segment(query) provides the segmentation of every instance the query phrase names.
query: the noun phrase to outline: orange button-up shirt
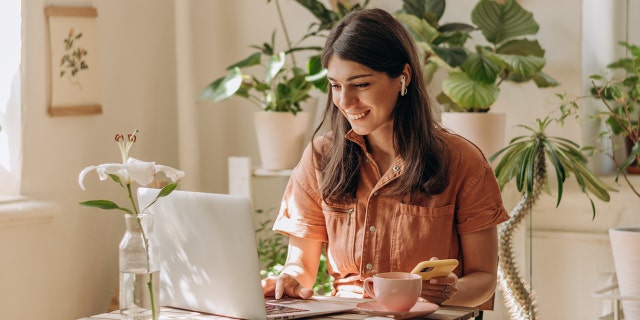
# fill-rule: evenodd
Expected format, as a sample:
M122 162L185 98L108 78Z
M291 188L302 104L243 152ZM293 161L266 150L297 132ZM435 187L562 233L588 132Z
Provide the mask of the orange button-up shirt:
M328 203L321 198L319 183L320 173L314 167L311 146L307 147L299 163L293 172L284 194L281 209L272 229L286 235L326 242L329 271L334 278L334 294L344 296L362 293L362 280L376 273L391 271L410 272L418 262L435 257L440 259L455 258L461 262L454 272L461 276L463 262L459 235L471 233L495 226L509 218L503 206L500 191L491 167L479 149L474 145L459 136L445 133L445 138L451 152L449 167L449 183L446 189L440 194L429 197L423 194L413 195L387 195L384 190L393 184L404 172L404 160L398 156L382 177L373 158L367 151L363 137L351 132L346 137L357 143L366 154L365 164L361 167L355 202L348 204ZM317 139L321 150L327 139Z

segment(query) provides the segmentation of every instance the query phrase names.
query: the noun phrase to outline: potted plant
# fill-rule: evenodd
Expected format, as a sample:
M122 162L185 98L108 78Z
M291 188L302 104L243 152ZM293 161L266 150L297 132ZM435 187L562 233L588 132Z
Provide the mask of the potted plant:
M549 116L536 120L537 127L521 126L531 133L513 138L508 145L488 158L492 162L500 158L494 170L500 189L515 179L516 188L522 195L520 200L510 213L510 219L498 227L499 247L498 285L503 294L505 302L512 319L536 319L536 301L529 288L529 284L522 278L518 270L512 243L513 233L530 212L532 207L539 198L543 189L547 186L547 164L551 164L557 183L556 206L560 204L563 193L563 185L567 178L573 176L577 182L580 189L587 197L591 204L593 217L595 217L595 208L591 195L607 203L610 199L609 191L614 191L587 168L587 159L578 144L565 138L548 136L545 132L549 125L555 122L562 124L565 118L571 114L571 109L562 108L562 115L556 119Z
M246 99L258 106L259 112L255 112L255 123L259 149L262 161L262 165L265 169L278 170L292 168L297 162L303 147L303 141L311 118L308 112L303 111L301 104L310 98L310 92L314 86L312 82L305 80L310 72L297 66L294 52L310 49L303 47L292 47L291 42L287 41L289 48L285 51L279 51L275 49L275 30L269 42L264 43L260 46L250 46L257 50L247 57L227 67L227 73L213 81L202 90L199 99L216 102L223 101L235 96ZM286 27L282 18L278 0L275 0L284 32L288 39Z
M593 82L591 93L602 102L603 109L595 114L606 123L609 130L603 135L609 137L615 146L614 137L619 136L623 137L627 146L625 158L621 161L612 152L610 156L617 167L616 176L616 183L621 176L634 194L640 199L640 193L638 188L628 176L630 172L638 172L640 155L640 46L625 42L618 42L627 49L628 56L617 60L606 66L611 72L622 71L618 76L606 77L599 75L590 76ZM610 228L609 233L619 288L621 296L640 296L640 270L637 264L640 259L640 226L621 226ZM622 304L626 319L640 319L640 301L623 300Z
M258 106L261 112L254 113L258 142L263 168L273 170L289 169L296 165L302 150L304 137L311 119L310 113L304 111L301 104L311 98L310 92L315 88L326 93L327 83L318 52L323 48L319 45L306 46L301 43L315 37L323 38L332 25L350 11L359 8L360 4L350 4L351 1L333 1L336 10L327 9L319 0L296 0L319 20L312 23L300 40L293 44L289 37L288 32L278 0L274 0L278 15L288 48L280 52L275 49L275 30L271 39L260 46L250 46L257 50L247 57L227 67L227 74L214 80L201 91L199 99L216 102L223 101L235 96L247 99ZM304 69L297 65L295 53L308 50L312 53L308 58ZM256 76L256 70L261 65L261 76Z
M505 114L489 113L491 107L498 98L501 86L505 81L520 83L532 81L540 88L557 86L558 82L542 71L546 63L545 52L537 40L528 38L538 33L539 27L532 14L513 0L496 1L492 0L480 0L471 11L471 20L474 25L463 23L451 23L440 25L439 21L443 15L446 5L446 0L423 1L417 0L404 0L403 9L396 15L408 28L422 50L429 81L437 69L443 68L447 72L442 82L442 92L437 95L437 101L446 107L442 117L443 124L475 142L488 156L504 146ZM469 43L475 31L480 31L486 44ZM474 136L479 134L491 134L484 139ZM489 118L489 124L482 124L485 118ZM473 132L474 127L479 133Z
M606 66L613 72L618 71L624 72L621 77L614 77L607 79L600 75L592 75L593 85L591 94L603 102L604 110L595 114L604 120L610 130L606 135L612 138L620 135L624 138L627 151L625 159L621 162L612 153L611 156L617 168L617 175L623 175L625 179L636 195L640 197L640 193L636 190L627 177L626 173L638 173L640 169L640 128L639 124L640 118L640 47L624 42L619 42L620 46L625 46L631 57L622 58Z
M615 190L605 184L586 167L586 159L580 151L584 149L591 151L594 147L585 147L579 150L576 144L566 139L545 136L544 131L551 122L556 121L562 124L567 117L578 115L580 107L579 100L587 98L596 98L602 102L603 109L594 115L605 122L609 130L601 135L610 138L614 145L615 135L621 135L629 141L630 148L624 159L619 161L614 153L608 154L617 166L616 183L621 175L632 192L640 198L640 194L630 178L626 169L633 166L640 152L640 131L638 123L638 103L640 95L640 47L624 42L619 43L629 50L630 56L616 61L606 67L612 71L623 71L620 77L607 77L600 75L591 75L593 83L590 95L580 97L562 104L559 109L561 115L558 119L548 118L538 121L538 128L524 127L533 133L529 136L515 137L506 147L490 157L490 162L502 157L494 170L500 187L504 186L515 178L517 188L524 196L511 213L511 219L499 227L500 249L499 284L503 291L512 317L527 319L531 316L535 318L535 300L527 289L527 285L521 278L515 266L511 244L511 234L527 213L540 193L544 181L546 168L543 159L551 163L557 179L557 205L561 200L564 180L569 176L575 177L579 187L588 197L590 193L604 202L610 201L609 192ZM637 263L640 259L640 227L615 227L609 230L614 260L621 296L638 296L640 287ZM622 300L626 319L638 319L640 307L639 302ZM595 207L590 196L593 217L595 217ZM566 96L558 95L564 100Z

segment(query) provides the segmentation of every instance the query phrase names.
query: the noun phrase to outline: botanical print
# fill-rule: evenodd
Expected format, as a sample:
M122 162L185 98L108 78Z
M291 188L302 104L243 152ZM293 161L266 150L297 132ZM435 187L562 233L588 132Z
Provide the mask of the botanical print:
M102 107L100 103L101 74L100 61L100 42L98 37L97 10L91 7L71 7L49 6L44 9L48 19L49 64L48 66L50 97L48 112L52 116L88 115L102 113Z
M89 67L86 62L85 58L87 54L87 50L78 44L79 40L82 38L83 34L82 32L75 34L74 30L72 27L69 31L67 38L63 39L64 45L64 50L65 54L61 57L60 64L61 69L60 74L61 78L66 76L67 78L72 84L77 86L82 90L82 86L78 77L77 76L78 72L88 69Z

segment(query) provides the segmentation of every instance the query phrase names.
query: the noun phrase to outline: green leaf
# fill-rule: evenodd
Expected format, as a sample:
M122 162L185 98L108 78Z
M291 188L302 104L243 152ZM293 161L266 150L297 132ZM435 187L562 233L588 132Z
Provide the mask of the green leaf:
M426 20L430 23L435 26L444 14L446 4L444 0L403 0L402 12L404 12Z
M456 47L441 47L434 46L432 49L434 53L450 66L453 68L460 66L467 60L467 53L464 48Z
M215 80L206 87L201 93L199 97L200 100L205 100L209 99L214 102L218 102L229 98L233 96L241 88L243 75L238 67L236 67L229 73L225 77L221 78Z
M558 86L560 83L553 78L547 74L541 71L531 75L531 78L534 82L538 88L545 88Z
M314 87L326 93L328 89L328 81L326 77L327 71L326 69L322 67L322 64L320 55L316 55L310 57L307 62L307 69L309 75L304 79L307 81L312 82Z
M425 20L419 18L415 16L407 14L396 14L395 16L407 29L412 35L415 41L428 43L432 43L440 34L437 29L432 26Z
M175 190L178 184L177 182L166 185L159 192L157 196L142 210L139 212L141 213L145 212L147 209L157 202L159 198L167 196Z
M499 93L499 89L496 84L491 84L481 83L471 80L464 72L453 72L442 83L442 90L449 98L462 108L468 111L477 112L488 111L490 107L497 99Z
M304 7L318 19L321 23L321 29L330 29L335 21L339 20L340 16L335 12L326 8L322 3L316 0L294 0L298 3Z
M640 153L640 140L635 142L630 151L628 156L618 168L616 173L620 174L635 161Z
M281 51L276 55L271 56L267 64L265 74L264 83L270 83L274 79L284 66L286 61L285 53Z
M473 23L480 28L485 38L492 44L497 45L507 40L520 36L537 34L539 26L533 17L533 14L523 8L514 0L505 0L503 4L490 0L481 0L474 8L471 15Z
M168 195L173 192L176 188L178 184L179 183L172 183L163 187L159 193L157 197L164 197Z
M466 60L462 66L462 68L469 78L477 82L488 84L492 84L496 82L498 75L500 71L500 67L495 64L489 57L483 54L475 53L471 53Z
M537 40L519 39L515 39L513 40L509 40L502 44L496 49L496 53L509 55L532 56L540 57L540 58L544 57L545 51L540 45Z
M114 174L108 174L108 175L113 181L117 183L121 186L123 186L123 185L119 176Z
M548 157L554 167L556 175L558 192L556 207L560 204L562 196L563 190L563 185L565 181L566 177L566 173L565 168L562 164L556 151L554 147L548 140L544 140L544 144L547 152L549 156Z
M259 51L258 53L255 53L244 59L229 66L226 70L231 70L237 68L244 68L260 64L262 55Z
M525 77L529 77L533 74L537 73L544 67L546 60L542 58L534 56L525 56L511 55L495 54L505 62L511 72L518 76Z
M108 200L91 200L78 203L82 206L87 207L91 207L108 210L120 210L130 214L133 214L129 209L118 206L115 202Z

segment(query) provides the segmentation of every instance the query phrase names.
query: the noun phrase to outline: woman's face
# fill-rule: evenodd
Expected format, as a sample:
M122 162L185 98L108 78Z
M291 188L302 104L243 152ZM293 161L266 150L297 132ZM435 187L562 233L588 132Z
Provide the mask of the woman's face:
M367 135L382 130L391 132L393 125L393 113L401 87L400 77L391 78L384 73L378 72L356 62L334 56L329 59L327 77L331 87L333 103L337 106L349 122L354 132L360 135Z

